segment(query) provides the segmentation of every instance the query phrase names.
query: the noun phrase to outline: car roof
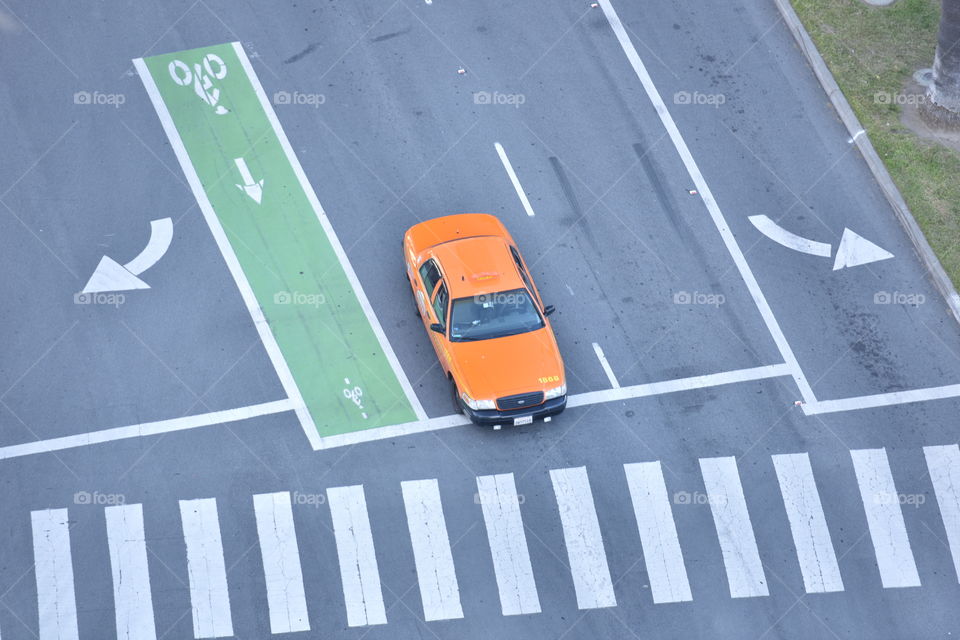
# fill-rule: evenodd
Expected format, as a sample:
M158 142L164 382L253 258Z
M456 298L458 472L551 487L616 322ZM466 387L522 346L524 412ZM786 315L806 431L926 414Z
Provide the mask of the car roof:
M495 236L478 236L446 242L433 247L428 251L439 262L451 299L520 288L525 286L520 276L507 244L502 237Z

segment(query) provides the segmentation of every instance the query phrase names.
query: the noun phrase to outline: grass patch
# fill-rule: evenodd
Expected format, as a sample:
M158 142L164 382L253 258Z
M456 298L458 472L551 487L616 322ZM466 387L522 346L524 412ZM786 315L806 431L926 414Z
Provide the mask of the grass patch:
M960 154L936 143L919 138L900 123L901 105L877 99L878 94L898 95L915 70L932 66L939 21L939 0L900 0L887 7L868 6L860 0L791 0L796 11L870 138L937 256L955 285L960 289Z

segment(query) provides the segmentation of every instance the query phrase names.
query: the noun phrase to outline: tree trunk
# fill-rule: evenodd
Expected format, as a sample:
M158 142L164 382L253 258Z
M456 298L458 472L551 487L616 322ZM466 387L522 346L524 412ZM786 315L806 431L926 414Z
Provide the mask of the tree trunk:
M926 93L931 104L921 111L928 122L955 127L960 120L960 0L942 0L938 37L933 68L933 80Z

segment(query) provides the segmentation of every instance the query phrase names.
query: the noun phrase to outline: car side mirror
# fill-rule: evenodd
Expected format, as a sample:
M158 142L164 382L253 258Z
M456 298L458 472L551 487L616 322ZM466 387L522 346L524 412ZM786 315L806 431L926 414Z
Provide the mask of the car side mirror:
M543 310L544 316L548 316L552 314L556 309L557 308L553 305L546 305Z
M432 323L430 326L430 330L437 333L443 334L445 333L444 326L439 323Z

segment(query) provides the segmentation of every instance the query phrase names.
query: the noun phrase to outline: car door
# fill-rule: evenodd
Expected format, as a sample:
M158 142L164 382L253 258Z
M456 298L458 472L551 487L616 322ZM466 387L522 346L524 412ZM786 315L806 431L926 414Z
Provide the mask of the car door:
M436 262L433 258L428 258L418 267L418 276L414 281L414 285L416 302L421 319L429 332L429 326L434 321L430 319L429 308L432 302L433 296L437 285L441 279L441 274L438 266Z
M443 367L444 371L449 371L449 352L446 344L447 326L450 302L446 284L441 277L434 292L430 307L431 315L431 323L438 323L444 328L442 333L428 329L428 333Z

